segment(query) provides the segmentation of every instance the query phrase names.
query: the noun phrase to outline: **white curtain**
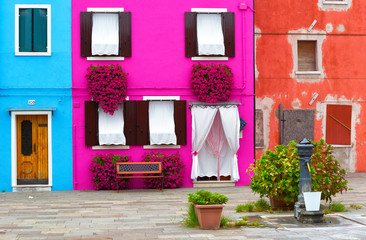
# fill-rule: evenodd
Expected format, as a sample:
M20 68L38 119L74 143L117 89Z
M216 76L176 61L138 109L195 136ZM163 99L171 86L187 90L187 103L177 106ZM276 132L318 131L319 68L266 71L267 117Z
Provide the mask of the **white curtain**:
M204 108L198 107L200 106L193 105L191 109L192 117L192 150L193 158L191 176L192 179L196 179L199 175L199 169L203 169L198 166L199 153L203 147L212 125L214 121L217 110L216 108L209 108L211 107Z
M197 30L198 52L199 55L225 55L224 37L223 35L221 19L221 14L197 14Z
M223 107L219 110L220 112L222 124L226 137L226 139L232 155L231 160L232 179L236 181L239 179L238 164L237 155L236 155L239 148L239 143L240 121L238 109L238 107L237 106L233 106L228 108Z
M118 14L109 14L93 13L92 40L92 55L118 55L119 45L119 18Z
M207 176L231 176L234 181L238 181L239 177L237 158L236 154L239 148L239 135L240 121L237 106L223 107L218 109L209 107L205 108L201 108L197 106L192 106L192 139L193 157L191 178L196 180L199 175L200 177Z
M100 106L98 110L99 116L98 114L99 120L98 118L99 136L99 144L102 145L126 145L126 139L124 133L124 122L123 109L123 105L119 105L118 110L113 113L115 114L111 115L109 113L105 113L101 107Z
M164 144L172 144L177 145L177 139L175 134L174 111L174 101L149 101L149 120L150 142L151 145Z

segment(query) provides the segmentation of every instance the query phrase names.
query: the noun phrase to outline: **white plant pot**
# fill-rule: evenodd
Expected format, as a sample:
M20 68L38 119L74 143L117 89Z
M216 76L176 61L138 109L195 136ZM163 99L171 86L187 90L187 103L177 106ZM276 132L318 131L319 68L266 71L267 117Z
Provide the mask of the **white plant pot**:
M304 198L305 203L306 211L319 211L320 207L321 192L303 192Z

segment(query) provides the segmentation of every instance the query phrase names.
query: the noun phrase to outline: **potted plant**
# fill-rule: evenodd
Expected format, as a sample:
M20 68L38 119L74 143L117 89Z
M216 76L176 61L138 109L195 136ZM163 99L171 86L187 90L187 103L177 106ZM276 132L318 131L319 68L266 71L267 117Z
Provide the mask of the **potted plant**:
M273 209L280 208L293 208L294 203L297 199L299 192L299 183L300 173L299 158L297 153L296 142L292 141L287 145L278 145L273 151L267 150L263 156L253 164L252 163L247 171L252 173L250 186L253 191L259 193L261 197L265 196L269 198ZM339 163L332 154L333 150L332 146L327 145L323 139L318 142L311 142L314 144L313 153L311 157L311 168L312 190L321 192L321 200L332 201L331 197L340 192L347 190L347 180L345 180L346 171L341 168Z
M188 194L188 201L194 205L195 210L201 229L219 229L220 225L221 216L223 208L228 200L227 196L217 193L212 193L209 191L203 190L199 190L195 193Z
M299 161L297 153L296 143L292 140L287 146L283 145L278 145L273 151L267 150L262 157L249 167L248 171L252 172L253 174L250 185L252 191L259 193L261 197L265 196L269 198L271 205L274 210L278 208L293 208L294 203L297 199L299 191L299 178L300 174L299 169Z

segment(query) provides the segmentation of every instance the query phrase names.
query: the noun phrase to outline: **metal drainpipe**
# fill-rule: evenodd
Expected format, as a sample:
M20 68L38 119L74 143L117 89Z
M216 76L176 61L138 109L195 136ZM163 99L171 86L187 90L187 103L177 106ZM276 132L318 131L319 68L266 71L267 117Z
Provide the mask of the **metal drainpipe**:
M76 164L76 125L73 125L73 172L74 190L77 190L77 185L78 185L77 181Z

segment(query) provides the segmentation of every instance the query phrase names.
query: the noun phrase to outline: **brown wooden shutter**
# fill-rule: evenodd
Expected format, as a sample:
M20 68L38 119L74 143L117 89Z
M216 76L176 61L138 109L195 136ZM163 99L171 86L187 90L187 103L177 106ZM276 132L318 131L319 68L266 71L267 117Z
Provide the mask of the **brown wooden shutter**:
M174 116L175 128L175 132L177 139L177 145L186 145L187 143L186 124L186 101L184 100L182 101L174 101Z
M328 144L347 145L351 145L351 127L352 109L352 105L327 105L326 128L326 141Z
M91 12L80 12L80 31L81 43L80 47L81 51L81 56L84 57L92 56L91 49L92 28L92 19L93 13Z
M298 71L317 71L316 60L316 41L298 41Z
M148 145L150 144L149 137L149 121L148 112L149 102L147 101L136 101L136 145Z
M136 101L126 101L124 105L124 132L126 139L126 145L136 145Z
M85 145L88 146L94 146L99 145L98 140L98 134L97 136L98 130L98 106L96 102L90 101L85 101Z
M132 56L131 55L131 12L120 12L119 15L119 32L120 36L119 51L119 56L128 57Z
M223 15L223 26L224 38L225 52L225 56L230 57L234 57L235 55L235 17L234 12L224 12Z
M185 56L188 57L193 57L197 55L197 23L196 18L197 20L197 14L194 12L185 12Z

